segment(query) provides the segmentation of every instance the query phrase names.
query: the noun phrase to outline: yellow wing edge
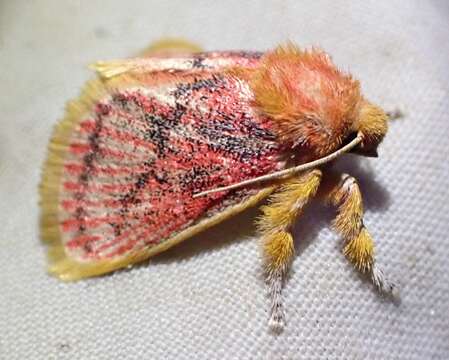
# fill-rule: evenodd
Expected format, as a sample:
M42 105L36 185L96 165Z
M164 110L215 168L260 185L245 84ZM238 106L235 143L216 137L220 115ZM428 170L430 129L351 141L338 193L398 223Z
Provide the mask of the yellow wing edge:
M42 241L47 245L47 255L49 264L48 271L62 280L71 281L101 275L147 259L195 235L256 204L274 191L275 186L268 187L261 190L241 203L230 207L206 219L202 220L159 244L155 246L131 253L121 258L91 262L81 262L68 256L62 243L59 229L58 212L60 182L63 171L63 165L72 133L85 114L89 112L97 101L107 96L113 90L121 87L140 84L138 79L125 75L106 81L96 79L89 81L85 86L77 100L70 101L67 105L64 118L56 125L49 143L47 158L43 167L42 178L39 189L41 211L40 226L40 233Z
M139 57L143 57L152 56L160 54L190 53L196 53L204 51L198 44L182 38L172 37L167 37L154 42L138 54Z

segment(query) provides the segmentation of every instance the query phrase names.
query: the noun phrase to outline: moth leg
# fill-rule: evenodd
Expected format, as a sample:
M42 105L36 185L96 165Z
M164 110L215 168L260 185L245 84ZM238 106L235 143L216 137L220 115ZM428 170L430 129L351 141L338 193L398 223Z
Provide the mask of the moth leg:
M343 174L339 177L334 176L330 180L330 184L326 184L327 189L326 200L331 204L338 207L337 214L333 224L336 231L342 236L346 243L343 251L348 260L362 273L368 273L371 277L373 283L381 292L392 293L395 288L394 283L390 282L376 263L375 254L374 243L371 236L363 223L363 208L362 197L360 189L356 179L346 174Z
M294 253L294 245L292 236L290 230L296 219L301 213L308 200L314 196L319 186L322 174L320 170L313 170L298 177L289 180L280 186L279 190L269 198L269 204L261 207L262 214L257 223L257 227L261 237L261 243L264 267L267 283L269 288L270 306L270 319L269 324L272 329L277 330L281 330L285 323L285 318L282 299L282 287Z

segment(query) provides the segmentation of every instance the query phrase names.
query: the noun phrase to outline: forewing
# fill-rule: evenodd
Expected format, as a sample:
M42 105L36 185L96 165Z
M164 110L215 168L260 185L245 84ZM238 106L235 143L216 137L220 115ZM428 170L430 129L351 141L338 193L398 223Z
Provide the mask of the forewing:
M211 222L217 222L221 213L232 214L229 210L242 204L250 204L261 189L218 193L194 199L191 194L204 190L230 184L280 169L284 164L280 155L282 151L271 132L268 120L254 113L251 107L252 96L247 84L232 76L212 72L202 76L187 73L174 76L132 78L123 76L107 83L93 82L80 100L70 105L67 118L60 124L53 139L43 181L42 200L44 209L43 234L51 244L51 254L55 262L53 270L63 277L70 279L103 273L145 258L164 249L182 238L199 231Z
M213 73L220 70L238 67L248 69L257 66L262 55L262 52L244 52L238 51L216 52L178 53L176 49L174 54L170 52L164 53L153 52L150 48L150 53L142 57L116 60L106 61L99 61L91 65L91 66L102 79L110 79L116 76L124 74L142 74L168 72L172 73L176 72L184 74L197 74L204 77L204 73Z

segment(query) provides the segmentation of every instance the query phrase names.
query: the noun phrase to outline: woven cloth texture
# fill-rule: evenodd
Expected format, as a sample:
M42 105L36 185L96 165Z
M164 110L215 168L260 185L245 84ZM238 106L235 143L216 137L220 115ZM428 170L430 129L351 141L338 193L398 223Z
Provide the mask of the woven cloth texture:
M409 359L449 359L449 123L449 4L445 1L332 1L158 1L90 1L0 1L0 225L0 359ZM378 295L369 282L352 269L341 253L341 242L329 227L334 213L314 203L295 227L297 255L284 291L288 325L283 333L276 336L267 329L268 305L252 218L258 214L257 208L204 233L142 265L107 276L73 283L63 283L45 273L45 249L39 241L37 188L51 130L63 113L64 103L77 95L82 84L92 75L85 66L94 60L120 58L135 54L157 38L181 35L209 49L269 49L288 38L302 46L318 45L330 53L337 64L361 80L365 96L387 109L402 108L406 117L393 122L377 159L360 159L347 155L337 166L359 179L366 204L365 222L377 244L378 259L386 272L400 284L401 300L395 303Z

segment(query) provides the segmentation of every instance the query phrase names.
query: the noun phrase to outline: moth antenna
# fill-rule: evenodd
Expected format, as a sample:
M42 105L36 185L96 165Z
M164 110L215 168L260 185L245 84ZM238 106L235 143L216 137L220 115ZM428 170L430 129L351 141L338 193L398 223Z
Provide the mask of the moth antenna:
M278 179L283 177L287 177L303 171L304 171L320 166L329 162L335 159L341 155L349 151L362 142L363 138L363 133L358 133L356 138L354 138L351 142L332 153L322 158L310 162L269 174L247 180L227 186L208 190L195 194L191 197L195 198L214 193L222 191L226 191L238 188L260 182Z

